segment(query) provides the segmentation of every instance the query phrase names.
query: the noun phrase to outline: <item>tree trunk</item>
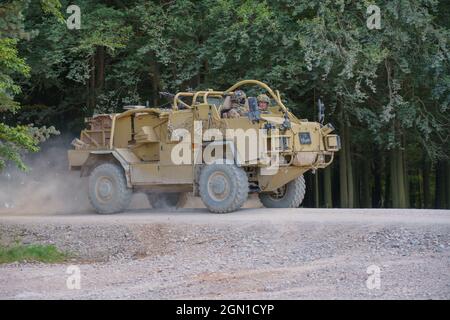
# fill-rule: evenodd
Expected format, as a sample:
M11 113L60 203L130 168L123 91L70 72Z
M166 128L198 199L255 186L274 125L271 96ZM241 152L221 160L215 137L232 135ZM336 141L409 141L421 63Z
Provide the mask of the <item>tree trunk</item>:
M444 166L444 162L442 161L438 161L436 165L436 186L435 190L436 194L435 199L435 204L436 208L440 209L444 209L447 207L446 194L446 190L445 175L446 177Z
M409 196L408 208L416 208L421 206L417 204L420 203L420 196L418 192L417 191L416 183L414 183L412 179L409 179L409 186L408 190Z
M154 107L158 106L159 100L160 75L158 63L156 59L156 55L155 54L151 54L150 71L150 76L152 80L152 87L153 101L153 105Z
M348 208L354 208L354 182L352 161L351 152L351 148L349 127L345 120L342 110L340 116L341 118L340 125L342 137L342 148L340 152L339 162L340 174L340 193L341 207Z
M305 195L304 202L303 200L304 207L314 207L314 183L313 176L310 171L309 173L305 174L306 189L307 191Z
M96 86L97 90L103 90L104 85L105 73L105 51L103 46L97 48L97 65L96 72L97 70L96 82Z
M88 107L90 111L91 115L94 111L96 104L96 94L95 90L96 86L96 72L95 55L92 55L90 59L91 66L89 83L90 81L89 90L89 103Z
M351 147L350 140L349 127L347 126L345 127L346 133L346 146L347 150L346 150L347 172L347 176L348 182L347 180L348 194L348 207L353 209L354 205L354 195L355 197L354 190L354 184L353 169L351 155Z
M390 186L391 196L392 204L391 202L392 207L396 208L400 207L400 196L398 192L398 182L399 178L398 174L397 159L396 150L394 149L390 151Z
M381 168L380 157L376 156L375 157L373 163L373 167L372 174L374 178L374 182L372 196L372 207L377 208L381 208L382 206L382 189Z
M450 209L450 161L447 161L446 164L446 178L445 182L446 182L445 186L446 190L446 197L445 195L446 201L446 208L449 209Z
M384 188L384 199L382 207L385 208L393 207L392 192L391 193L392 185L392 179L391 174L392 164L391 162L389 166L385 163L384 169L385 173Z
M397 208L405 208L408 206L406 194L407 190L406 184L404 164L403 151L400 147L397 147L391 151L391 168L390 172L391 178L391 189L392 203L392 207Z
M346 131L343 127L343 121L341 126L342 130L342 138L343 144L341 149L339 152L339 161L340 195L340 208L346 208L349 206L348 199L348 190L347 179L348 173L347 175L347 170L346 151L347 153L346 142L347 140Z
M406 184L404 165L403 152L400 148L398 148L397 153L396 159L397 159L398 181L398 185L397 187L399 195L399 202L400 200L399 207L402 208L406 208L406 188L405 184Z
M371 193L370 178L371 166L369 160L364 160L366 161L362 161L361 183L361 207L366 208L370 208L371 206Z
M431 208L431 203L430 184L430 177L431 165L425 153L422 160L422 177L423 207L426 208Z
M324 207L327 208L331 208L333 207L332 196L332 168L333 167L329 166L324 170L323 181L324 179L323 187L324 185Z
M403 208L409 208L410 206L410 181L408 167L407 163L406 152L404 148L401 148L400 151L401 151L401 155L403 171L403 175L404 181L403 180L404 194L404 199ZM402 145L406 147L406 140L404 134L402 137Z
M315 174L314 175L314 207L316 208L320 208L320 200L319 183L319 171L316 170Z
M361 203L362 183L361 171L360 162L362 161L353 161L353 182L354 188L353 201L354 201L353 205L356 209L361 207Z

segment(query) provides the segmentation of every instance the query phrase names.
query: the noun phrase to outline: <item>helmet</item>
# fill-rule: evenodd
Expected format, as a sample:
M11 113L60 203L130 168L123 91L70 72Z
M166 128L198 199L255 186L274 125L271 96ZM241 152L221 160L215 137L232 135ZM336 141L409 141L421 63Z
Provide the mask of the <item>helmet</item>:
M270 104L270 98L265 94L261 94L257 97L257 101L260 102L265 102L269 104Z
M236 102L241 103L242 100L246 98L246 95L244 91L240 90L236 90L233 94L231 98L231 100Z

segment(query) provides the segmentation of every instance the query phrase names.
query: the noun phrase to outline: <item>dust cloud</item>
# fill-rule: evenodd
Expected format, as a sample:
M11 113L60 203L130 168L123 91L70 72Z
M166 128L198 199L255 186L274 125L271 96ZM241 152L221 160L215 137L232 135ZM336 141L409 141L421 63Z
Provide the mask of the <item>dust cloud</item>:
M36 153L23 155L24 161L30 170L27 172L21 171L10 164L0 173L0 214L42 214L73 213L88 211L92 211L87 194L87 178L80 178L80 171L69 171L68 167L67 150L71 148L70 143L71 137L54 137L41 145L41 150Z
M95 212L90 204L87 193L88 178L80 178L80 171L69 171L67 151L72 148L70 143L74 137L59 136L54 137L42 144L39 152L22 156L29 169L28 173L21 171L10 164L0 173L0 215L62 214L93 213ZM133 197L128 209L147 209L151 208L145 194L136 193ZM182 208L205 208L200 198L189 194ZM249 200L245 203L244 208L254 208L263 207L255 195L249 195Z

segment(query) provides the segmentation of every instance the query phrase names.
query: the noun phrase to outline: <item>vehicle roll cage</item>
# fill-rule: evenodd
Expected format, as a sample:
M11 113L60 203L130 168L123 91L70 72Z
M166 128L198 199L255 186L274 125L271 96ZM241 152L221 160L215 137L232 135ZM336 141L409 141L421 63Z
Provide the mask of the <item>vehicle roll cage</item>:
M197 100L202 97L203 99L203 103L208 104L207 97L222 97L229 96L238 88L245 85L256 85L266 90L269 94L275 101L279 107L283 110L284 113L288 114L291 119L295 117L290 113L281 100L280 94L278 90L274 91L267 85L261 81L255 80L244 80L235 84L231 87L225 91L217 91L211 90L191 92L180 92L175 95L172 108L174 110L178 110L178 106L179 104L183 105L186 109L191 109L197 104ZM168 112L160 111L153 108L144 108L140 109L132 109L116 115L113 119L112 129L114 129L115 124L115 120L139 113L148 113L163 114ZM192 104L190 105L180 99L182 97L192 97Z
M287 108L284 105L281 100L280 94L278 90L273 91L268 85L260 81L256 80L243 80L231 86L228 90L222 91L217 91L210 89L205 91L189 92L180 92L175 95L172 108L177 111L179 103L180 104L187 108L191 109L196 104L199 97L203 97L203 103L208 104L207 97L222 97L231 95L236 89L246 85L256 85L262 88L268 92L271 97L275 100L278 105L284 112L288 112ZM182 97L192 97L192 104L190 105L184 102L180 98Z

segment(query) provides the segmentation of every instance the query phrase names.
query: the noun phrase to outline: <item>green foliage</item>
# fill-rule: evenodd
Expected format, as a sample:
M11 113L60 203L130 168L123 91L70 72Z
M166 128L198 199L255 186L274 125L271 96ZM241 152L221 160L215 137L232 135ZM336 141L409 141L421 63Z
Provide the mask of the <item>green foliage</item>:
M15 244L15 245L6 247L0 245L0 264L4 263L21 262L36 262L53 263L62 262L66 260L68 256L66 253L62 252L57 248L53 245L29 245Z
M64 22L65 20L61 12L61 8L62 6L59 0L41 0L41 6L44 13L49 14L57 18L59 22Z
M14 95L19 94L21 91L21 87L13 82L12 75L18 73L22 75L29 75L29 67L27 66L22 58L18 57L18 53L16 48L17 39L3 38L0 41L0 112L9 111L15 112L19 106L19 104L13 100Z
M0 17L2 18L0 24L0 113L4 113L8 112L14 116L20 108L20 104L14 100L14 97L21 93L21 86L15 81L15 77L19 76L26 77L30 77L30 67L26 64L25 60L18 55L17 44L20 39L30 39L30 33L25 32L24 28L22 11L28 6L29 1L15 1L0 4ZM4 168L7 161L11 161L24 171L26 167L22 161L20 155L21 151L29 151L36 152L38 149L37 144L57 132L54 128L35 128L31 126L25 126L15 123L11 125L0 122L0 170ZM59 0L43 0L42 5L43 11L58 15L60 6Z
M436 16L447 7L434 0L398 0L377 2L382 14L382 30L369 30L366 25L368 1L321 1L299 2L294 0L268 1L207 0L199 1L183 0L165 3L140 0L121 2L79 0L82 15L82 30L69 30L54 19L28 13L27 28L40 30L38 35L20 47L32 67L31 79L26 81L24 100L29 105L44 104L65 113L80 119L93 113L120 111L123 104L159 103L158 90L173 91L202 88L225 88L240 79L251 78L260 79L281 90L292 110L303 117L315 117L314 104L320 94L329 106L329 119L343 122L361 131L360 137L370 136L381 149L389 150L399 145L403 135L412 136L425 147L431 159L441 157L449 132L450 79L449 75L449 29L442 24L436 24ZM49 101L47 92L59 92ZM70 3L64 0L63 8Z
M49 139L52 135L58 135L61 133L53 126L48 127L46 126L36 127L32 124L28 126L28 133L32 138L32 139L38 143L40 143L44 142Z
M238 80L252 78L262 80L280 90L290 109L302 118L316 119L315 103L320 95L327 105L327 119L340 126L339 133L349 127L351 142L349 160L359 159L372 152L383 157L395 152L406 151L413 167L419 166L423 155L434 161L448 157L450 146L450 33L449 18L450 6L446 1L428 0L383 0L375 2L381 9L381 30L371 30L366 27L367 7L374 1L334 0L308 1L286 0L273 1L203 0L152 1L142 0L119 1L101 0L80 0L75 3L81 7L81 30L68 30L57 13L73 2L50 0L35 2L23 0L9 2L6 7L0 6L1 55L8 56L0 65L1 105L15 111L18 105L13 98L25 105L20 114L8 115L5 121L12 129L16 124L33 123L37 126L54 126L75 133L80 129L84 117L97 113L122 111L122 105L149 103L153 105L163 104L157 92L213 88L224 89ZM254 95L260 93L248 88L248 93ZM25 60L32 69L26 71Z
M20 155L20 151L24 149L30 151L34 152L38 151L37 142L30 134L27 126L21 126L11 127L5 124L0 123L0 170L4 168L6 164L6 161L12 161L21 169L25 171L26 167L22 161Z

